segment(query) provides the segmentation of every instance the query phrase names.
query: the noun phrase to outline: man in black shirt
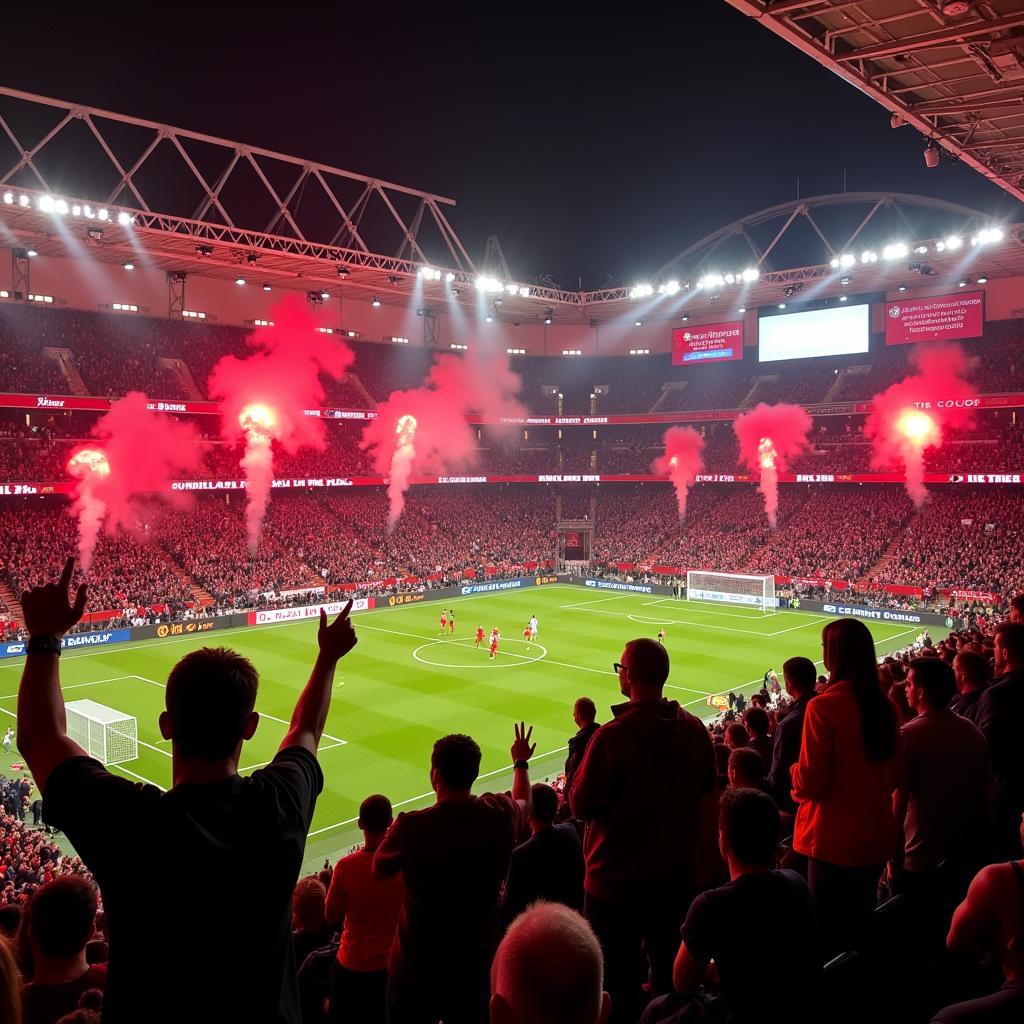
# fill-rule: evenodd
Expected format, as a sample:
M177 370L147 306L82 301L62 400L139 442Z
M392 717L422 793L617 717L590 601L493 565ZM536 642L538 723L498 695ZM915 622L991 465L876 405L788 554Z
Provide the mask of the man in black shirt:
M568 754L565 764L565 794L569 793L575 773L582 761L590 740L599 727L596 721L596 706L589 697L581 697L574 703L573 718L578 730L577 734L568 740Z
M1000 855L1017 858L1021 855L1020 821L1024 806L1024 746L1020 741L1020 724L1024 717L1024 623L1002 623L995 631L994 657L996 678L984 691L979 702L976 723L988 740L995 774L996 788L996 826Z
M68 737L59 676L60 637L82 617L87 600L84 583L69 603L73 559L68 559L59 582L24 593L21 601L30 638L18 703L19 745L44 796L46 819L65 832L100 886L109 929L110 957L104 1009L105 1024L145 1020L151 1024L237 1020L263 1024L298 1024L299 1013L290 930L290 900L302 862L305 840L323 779L315 755L329 708L336 664L357 642L346 607L332 625L320 614L317 659L274 761L245 778L237 774L242 745L257 730L257 672L246 659L226 649L203 648L186 655L170 673L159 723L162 735L172 743L172 788L166 792L109 773Z
M715 961L722 997L735 1024L781 1020L797 1024L815 1019L821 959L814 905L805 881L794 871L772 869L779 837L779 814L771 798L757 790L727 790L720 801L719 844L731 876L728 884L700 895L693 901L681 930L682 939L673 968L674 995L655 1000L644 1014L643 1023L662 1020L695 996L704 981L709 963ZM764 951L770 948L785 950L787 978L799 979L798 985L779 985L778 966Z
M531 904L539 900L563 904L575 910L582 910L585 865L579 833L572 823L553 824L558 808L558 795L551 786L539 782L532 787L532 809L530 818L531 838L514 849L506 885L503 918L507 926Z

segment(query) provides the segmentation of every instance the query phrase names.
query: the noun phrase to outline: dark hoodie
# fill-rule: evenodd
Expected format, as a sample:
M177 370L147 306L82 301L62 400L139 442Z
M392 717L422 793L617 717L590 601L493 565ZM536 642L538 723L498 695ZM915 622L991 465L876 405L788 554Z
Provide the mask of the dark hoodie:
M585 891L601 900L630 900L668 891L688 891L692 886L697 845L701 797L712 789L716 777L713 744L703 722L681 708L677 702L664 700L626 703L612 708L614 718L593 734L569 795L573 813L587 822L584 844L586 863Z

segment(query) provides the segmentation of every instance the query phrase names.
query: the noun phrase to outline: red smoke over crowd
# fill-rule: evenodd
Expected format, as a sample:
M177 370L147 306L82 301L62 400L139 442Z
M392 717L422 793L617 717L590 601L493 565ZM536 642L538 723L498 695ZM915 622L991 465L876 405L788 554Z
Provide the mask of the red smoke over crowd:
M659 474L667 474L675 489L680 519L685 518L688 492L696 477L704 468L703 452L704 440L693 427L671 427L664 434L665 453L653 461L652 472Z
M79 522L79 547L81 568L88 571L101 526L110 534L122 529L138 532L141 496L185 504L188 496L170 490L171 479L198 465L202 454L200 438L192 424L149 410L147 397L140 392L132 392L112 405L92 429L98 443L81 446L71 454L67 471L78 480L74 493L73 512Z
M389 530L393 528L404 508L404 495L414 474L443 474L462 471L475 463L480 455L477 428L466 422L465 415L474 411L493 423L487 433L497 439L515 429L514 422L502 425L501 421L522 419L527 413L516 397L521 383L504 354L482 355L473 352L461 357L446 354L438 356L422 387L393 393L377 407L377 417L366 426L359 445L373 454L375 470L389 477Z
M923 484L925 450L930 447L940 447L948 431L969 427L973 420L972 410L964 404L978 395L968 379L969 361L963 350L957 345L932 345L915 350L910 357L918 372L891 386L873 398L873 410L865 422L864 433L873 445L872 464L874 468L887 468L894 460L903 465L907 491L917 508L923 504L927 493Z
M255 551L269 500L273 474L273 452L275 443L290 455L303 448L324 449L326 429L319 418L304 416L304 410L320 406L326 396L319 377L321 371L339 380L355 360L352 349L332 335L318 332L316 321L298 297L290 297L271 311L273 325L254 332L247 341L254 352L243 359L227 355L215 365L209 379L209 396L222 399L223 432L226 437L245 442L245 450L239 462L247 480L247 528L250 550Z
M785 471L790 461L808 447L808 435L812 426L812 419L803 407L782 403L771 406L761 402L752 410L737 418L733 426L739 443L740 459L752 470L760 474L760 489L764 497L766 515L772 528L777 526L778 492L778 474Z

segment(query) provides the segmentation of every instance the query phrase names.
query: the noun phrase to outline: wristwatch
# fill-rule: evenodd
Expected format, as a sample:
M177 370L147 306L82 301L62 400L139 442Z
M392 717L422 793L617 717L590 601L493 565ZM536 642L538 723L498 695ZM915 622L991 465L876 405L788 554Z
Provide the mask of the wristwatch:
M28 655L49 654L54 654L59 657L61 653L61 639L57 636L41 634L29 638L26 650Z
M528 770L529 766L529 762L527 760L519 759L514 762L514 768L517 769Z

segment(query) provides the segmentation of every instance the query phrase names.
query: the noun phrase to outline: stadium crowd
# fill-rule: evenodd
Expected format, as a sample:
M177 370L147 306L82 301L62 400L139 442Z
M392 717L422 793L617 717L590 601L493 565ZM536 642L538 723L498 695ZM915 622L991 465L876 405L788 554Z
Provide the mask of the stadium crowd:
M258 685L253 667L228 651L188 654L170 674L166 728L174 743L175 800L111 775L81 753L44 709L59 681L47 643L81 616L86 601L70 599L70 564L60 585L30 592L25 613L39 648L27 659L18 724L18 742L43 791L46 820L65 831L84 859L61 856L42 831L23 825L28 779L8 780L0 833L5 882L0 917L0 1005L11 1024L78 1024L65 1014L103 1010L107 1021L137 1020L140 999L152 1021L247 1019L297 1023L443 1021L447 1024L681 1024L688 1021L895 1021L946 1024L1018 1020L1024 1010L1024 756L1017 737L1024 708L1024 593L1012 599L1008 618L932 640L925 630L906 649L879 660L869 631L856 619L831 620L822 630L824 676L808 658L792 657L751 696L730 693L723 714L710 727L664 696L664 683L681 672L656 640L627 641L616 665L622 700L605 713L611 692L575 701L564 775L553 786L531 779L532 729L515 725L512 792L471 794L482 756L473 738L455 733L437 740L429 762L434 804L396 816L386 795L367 796L358 812L364 843L316 875L298 878L306 832L323 776L315 758L336 665L358 641L346 615L319 630L317 660L276 759L242 780L234 773ZM133 843L125 847L113 825L130 819ZM782 985L776 949L795 984ZM187 941L193 955L181 962L172 953Z

